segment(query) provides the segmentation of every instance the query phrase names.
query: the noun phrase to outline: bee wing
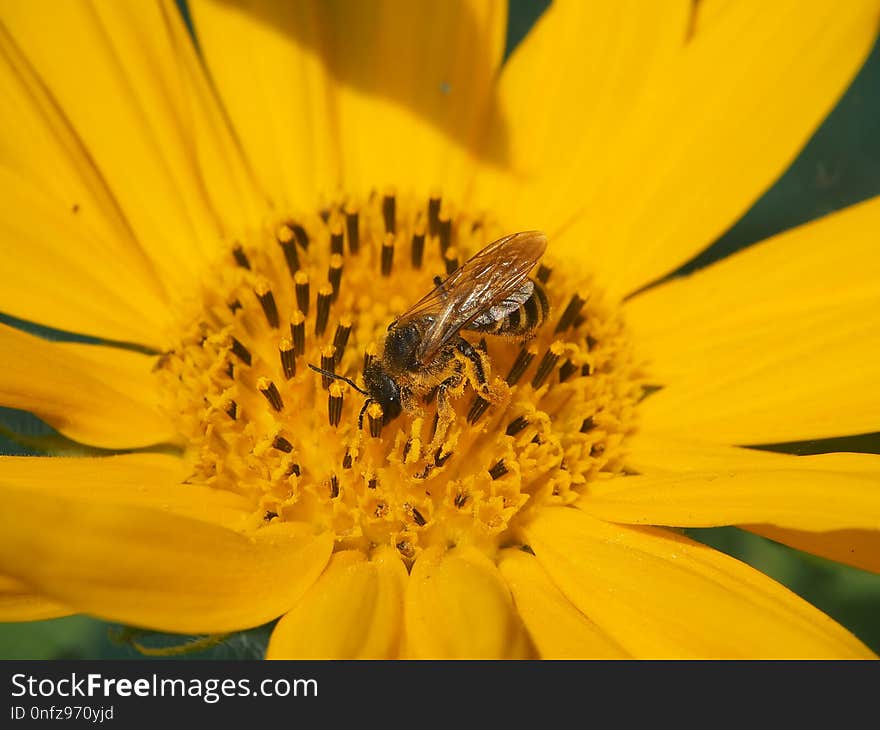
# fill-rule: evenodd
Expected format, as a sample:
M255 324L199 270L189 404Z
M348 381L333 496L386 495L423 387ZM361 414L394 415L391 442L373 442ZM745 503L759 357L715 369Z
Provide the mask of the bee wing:
M398 325L414 319L420 319L429 322L415 356L422 365L430 362L440 349L463 328L491 308L508 300L517 299L517 292L546 249L547 239L543 233L536 231L515 233L498 240L478 252L397 320Z

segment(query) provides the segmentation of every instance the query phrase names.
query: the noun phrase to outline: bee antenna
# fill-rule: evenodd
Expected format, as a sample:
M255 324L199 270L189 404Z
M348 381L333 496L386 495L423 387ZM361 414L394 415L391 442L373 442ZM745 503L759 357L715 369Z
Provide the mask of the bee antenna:
M369 396L369 393L361 388L349 378L321 368L320 368L310 363L307 365L313 370L325 376L345 382L354 388L355 390L364 395Z

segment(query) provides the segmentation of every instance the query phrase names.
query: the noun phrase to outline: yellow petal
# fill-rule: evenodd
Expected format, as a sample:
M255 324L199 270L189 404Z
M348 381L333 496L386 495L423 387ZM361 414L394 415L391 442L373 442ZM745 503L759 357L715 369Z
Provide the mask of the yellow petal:
M140 447L169 440L174 436L170 424L157 410L155 381L150 371L155 359L134 352L101 346L65 344L49 342L4 325L0 325L0 404L32 412L67 436L83 443L110 448Z
M284 613L311 586L328 560L333 541L329 535L314 536L307 526L280 525L264 527L252 535L243 535L218 526L145 507L113 504L67 493L55 495L44 490L36 500L34 489L0 487L0 570L39 593L79 611L106 619L157 630L185 633L220 633L260 625Z
M774 467L741 470L733 466L714 470L689 470L685 472L646 476L630 476L591 484L587 495L578 502L580 508L602 519L630 524L700 527L754 523L763 523L801 530L820 531L851 529L880 530L880 456L868 454L827 454L816 456L789 456Z
M475 198L513 216L512 227L549 228L560 221L552 212L561 198L566 215L583 203L584 180L573 186L559 185L560 177L567 174L580 153L593 155L618 130L649 80L681 50L692 6L690 0L667 0L661 3L645 3L638 0L618 0L614 2L586 2L582 0L554 0L503 66L498 85L498 103L493 106L486 142L491 151L490 161L503 163L503 168L485 167L475 181Z
M819 532L795 530L773 525L740 525L745 529L802 551L871 572L880 573L880 530L837 530L825 532Z
M120 506L147 507L232 528L242 528L252 511L252 505L245 498L233 493L200 485L183 483L192 470L182 458L169 455L144 453L92 458L36 457L0 457L0 485L33 491L32 498L37 505L43 498L68 497L90 502Z
M204 193L204 188L192 152L192 126L186 118L187 98L159 3L118 3L113 0L46 2L12 0L3 4L2 21L77 134L109 187L134 235L170 287L188 289L217 245L218 221Z
M740 252L690 276L645 292L627 305L627 317L640 350L650 361L650 376L666 388L650 396L639 407L640 418L647 429L677 433L681 437L728 443L752 444L827 437L873 431L879 422L876 399L870 397L880 373L880 260L873 233L880 224L880 202L880 197L785 233Z
M408 575L399 557L386 548L368 561L360 551L348 551L334 554L325 571L311 589L279 622L273 632L267 651L267 659L389 659L398 655L403 619L403 594Z
M518 611L542 659L599 659L622 658L628 656L621 648L573 605L556 587L534 557L518 549L508 549L503 552L498 566L511 591Z
M437 548L428 548L418 558L412 570L405 597L406 650L419 658L521 658L530 655L530 648L512 602L509 590L492 562L482 553L473 548L461 546L447 551Z
M14 622L37 621L70 615L72 611L58 603L51 601L33 593L21 582L4 576L0 576L0 622Z
M374 186L411 185L423 194L433 184L460 180L482 134L496 71L503 51L506 3L454 2L409 3L398 0L370 3L351 1L289 3L269 0L248 3L198 0L192 4L196 30L208 66L262 184L285 206L310 204L317 192L334 192L338 186L363 195Z
M581 155L573 154L570 175L556 177L549 191L572 190L572 195L547 195L561 206L576 200L581 205L548 230L559 251L578 258L595 271L605 290L617 295L629 294L688 260L719 236L753 204L790 163L839 98L863 62L877 35L878 7L873 0L831 4L823 1L783 0L771 3L757 0L734 3L704 28L652 79L616 132Z
M606 523L573 508L550 508L541 511L523 530L525 538L554 582L573 604L633 656L655 658L771 658L870 657L872 653L847 631L802 599L747 565L677 534L654 528L637 528Z

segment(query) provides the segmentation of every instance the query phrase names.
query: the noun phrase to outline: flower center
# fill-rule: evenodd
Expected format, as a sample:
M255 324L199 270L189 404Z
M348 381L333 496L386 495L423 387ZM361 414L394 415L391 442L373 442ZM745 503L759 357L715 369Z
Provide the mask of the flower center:
M368 549L381 544L393 545L408 562L428 545L470 543L490 552L513 543L517 522L542 505L572 503L592 480L619 473L623 466L622 440L634 427L634 407L643 390L621 319L591 281L553 258L553 245L531 275L550 302L549 315L521 310L530 327L518 326L516 337L461 331L472 347L447 348L443 371L462 374L447 380L433 371L408 375L405 387L412 393L399 416L390 419L378 402L365 405L363 370L384 357L384 341L390 324L472 255L506 233L487 217L455 211L437 195L424 204L388 193L357 202L336 202L310 216L282 222L235 244L209 275L181 330L175 348L160 358L156 371L195 468L189 480L243 495L253 502L253 529L274 520L306 522L335 534L337 549ZM483 367L485 387L480 387L474 370Z

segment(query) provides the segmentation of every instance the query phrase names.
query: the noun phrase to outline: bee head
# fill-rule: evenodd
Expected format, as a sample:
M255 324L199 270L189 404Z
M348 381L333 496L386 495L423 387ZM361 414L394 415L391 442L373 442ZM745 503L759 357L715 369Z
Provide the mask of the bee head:
M363 374L365 384L370 397L382 407L383 414L383 421L387 423L399 416L402 410L401 392L398 385L382 366L380 362L374 361L368 365Z

